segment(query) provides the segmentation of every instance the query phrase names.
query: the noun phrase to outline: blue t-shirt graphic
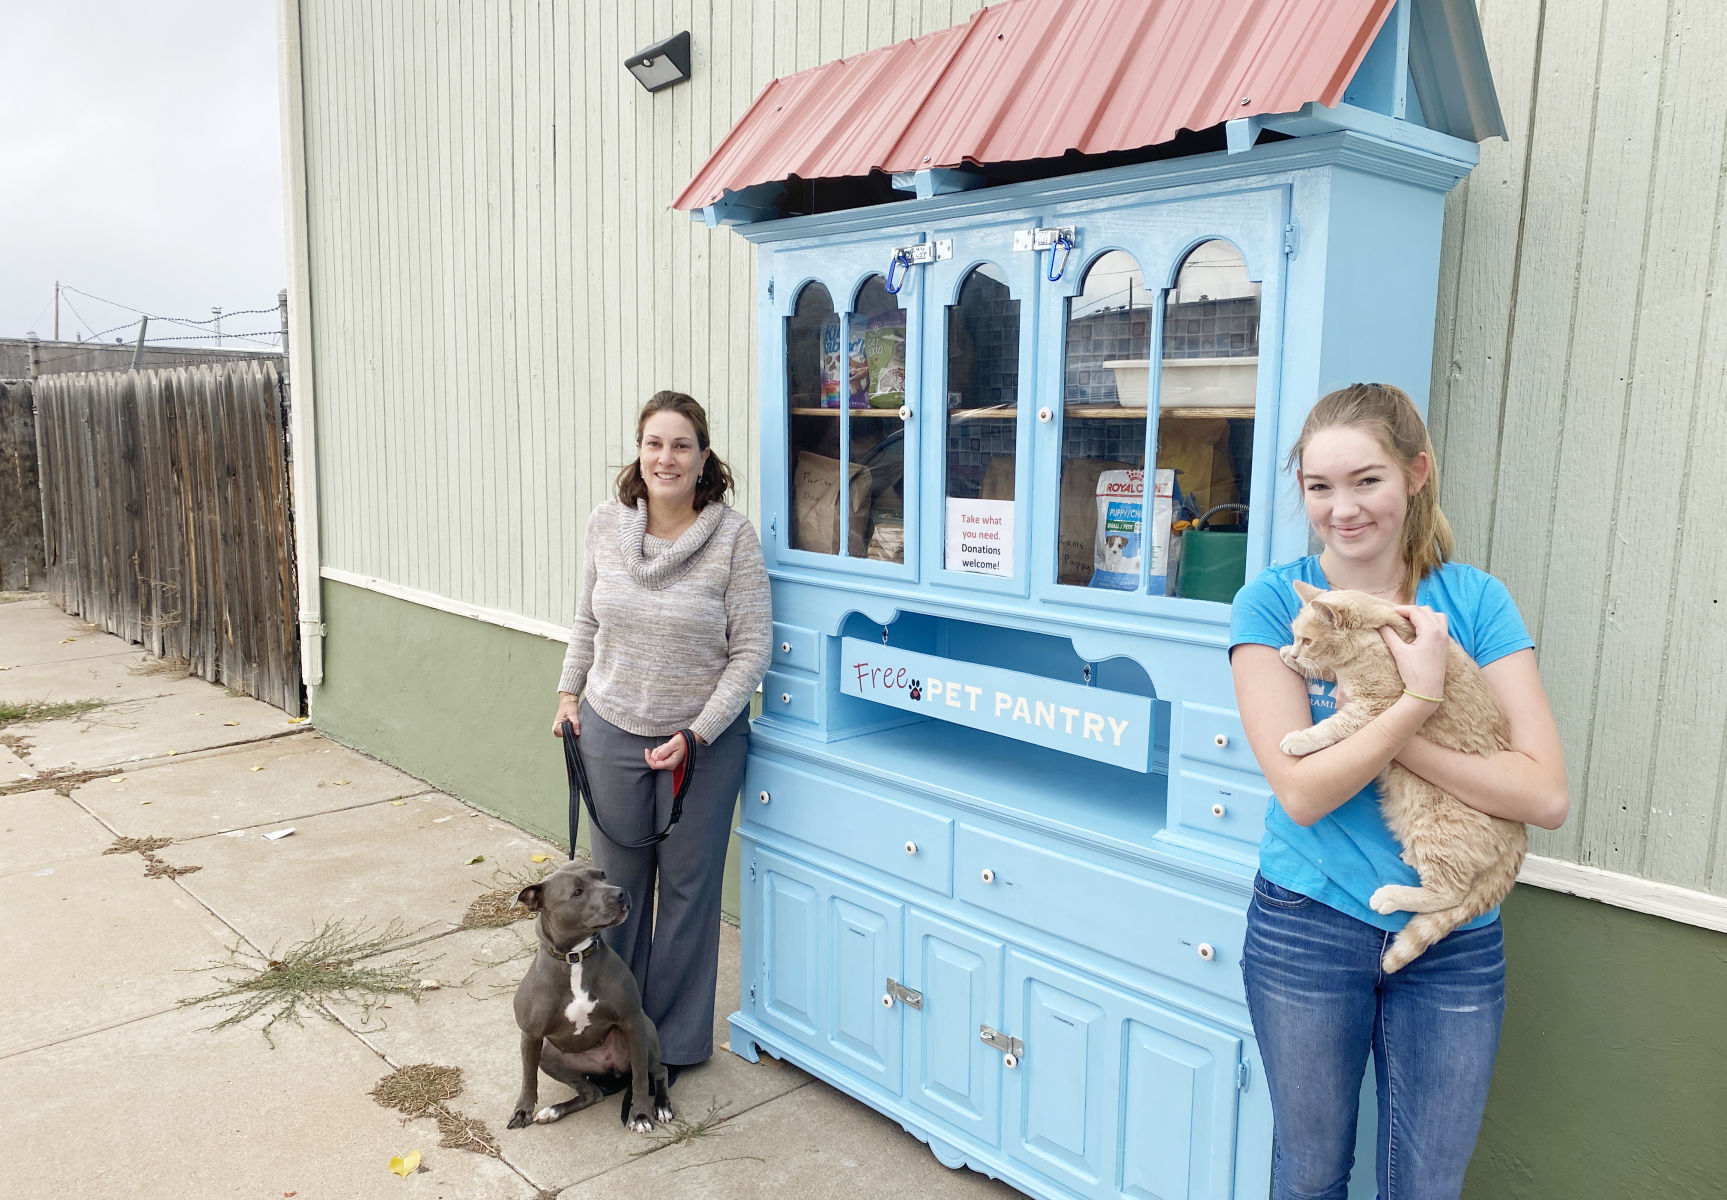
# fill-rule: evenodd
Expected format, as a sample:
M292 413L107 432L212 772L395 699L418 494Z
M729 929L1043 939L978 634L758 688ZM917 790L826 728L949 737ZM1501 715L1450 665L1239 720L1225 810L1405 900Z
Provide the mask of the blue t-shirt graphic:
M1418 874L1400 859L1400 847L1381 817L1377 784L1371 783L1309 828L1296 824L1275 800L1268 810L1260 852L1260 870L1266 879L1384 930L1399 931L1410 918L1410 913L1378 914L1368 907L1368 899L1382 884L1418 884ZM1447 615L1450 634L1480 667L1534 645L1507 589L1495 577L1463 563L1445 563L1421 581L1415 601ZM1268 568L1237 592L1231 612L1231 647L1249 643L1279 648L1292 642L1291 621L1302 605L1291 585L1296 579L1329 590L1316 555ZM1334 683L1308 681L1309 701L1315 723L1335 712ZM1499 915L1496 908L1463 926L1472 929L1492 922Z

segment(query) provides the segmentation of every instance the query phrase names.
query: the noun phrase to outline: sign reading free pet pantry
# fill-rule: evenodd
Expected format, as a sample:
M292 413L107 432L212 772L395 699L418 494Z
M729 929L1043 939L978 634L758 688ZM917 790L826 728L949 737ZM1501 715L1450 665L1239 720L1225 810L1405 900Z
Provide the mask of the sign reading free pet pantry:
M1153 702L1146 697L1082 686L1035 675L898 649L855 638L843 638L841 690L844 694L1142 772L1149 769Z

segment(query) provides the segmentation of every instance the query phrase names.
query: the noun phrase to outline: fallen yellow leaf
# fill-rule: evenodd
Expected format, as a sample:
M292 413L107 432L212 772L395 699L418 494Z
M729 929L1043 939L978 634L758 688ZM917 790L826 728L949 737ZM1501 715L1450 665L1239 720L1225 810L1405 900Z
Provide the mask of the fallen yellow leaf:
M543 863L550 860L550 856L545 854L536 854L531 857L531 861L535 863Z
M255 772L261 771L265 768L261 765L257 765L250 768L249 767L250 771Z
M291 725L297 725L306 723L309 719L309 717L302 716L300 717L287 718L287 723Z
M68 644L73 643L78 639L72 638L68 638L66 639L61 639L60 644Z
M475 865L484 862L484 855L475 855L467 861L467 865Z
M240 723L237 721L228 721L223 723L226 726L238 726Z
M148 805L153 802L148 799L138 801L140 805Z
M402 806L406 804L406 800L394 800L390 802L391 806Z
M404 1179L419 1168L422 1154L417 1150L413 1150L406 1156L393 1156L389 1163L389 1169Z
M115 775L109 777L109 781L116 784L124 782L125 778L123 775Z

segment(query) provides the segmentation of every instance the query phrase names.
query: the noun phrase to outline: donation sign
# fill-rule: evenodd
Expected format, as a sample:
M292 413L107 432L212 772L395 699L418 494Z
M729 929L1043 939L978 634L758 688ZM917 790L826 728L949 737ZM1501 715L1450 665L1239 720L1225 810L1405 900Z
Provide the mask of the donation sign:
M841 653L841 691L848 695L1142 772L1149 770L1153 709L1148 697L1093 688L1031 674L904 650L854 638L843 638Z
M1013 575L1014 503L1008 500L958 499L949 497L947 503L945 567L950 570L1008 577Z

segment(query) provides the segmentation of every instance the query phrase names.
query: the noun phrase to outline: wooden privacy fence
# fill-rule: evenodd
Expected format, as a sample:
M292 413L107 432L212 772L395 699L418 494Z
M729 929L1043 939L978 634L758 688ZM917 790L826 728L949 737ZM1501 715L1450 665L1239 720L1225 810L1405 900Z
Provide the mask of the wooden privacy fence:
M235 365L43 376L35 381L48 588L62 595L66 609L167 659L186 658L191 672L300 715L302 708L282 388L273 363L254 361Z

